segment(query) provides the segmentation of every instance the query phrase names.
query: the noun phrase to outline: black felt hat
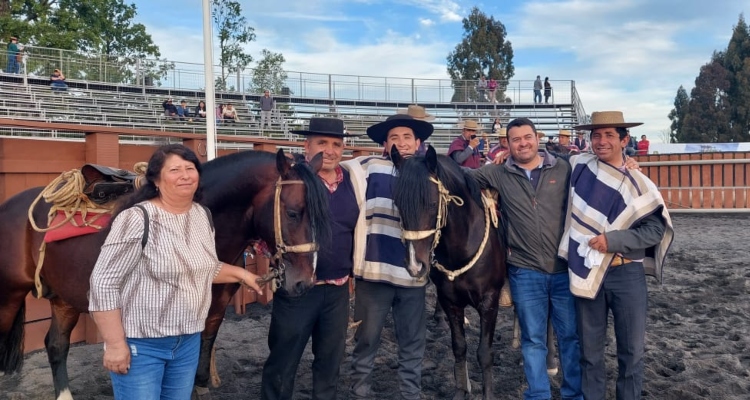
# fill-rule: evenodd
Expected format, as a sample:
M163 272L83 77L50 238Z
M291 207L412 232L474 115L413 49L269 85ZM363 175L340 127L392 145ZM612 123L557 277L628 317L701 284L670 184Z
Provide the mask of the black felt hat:
M415 119L411 116L407 114L397 114L389 117L383 122L373 125L367 129L367 134L376 144L383 144L387 139L388 132L395 127L407 127L412 129L416 138L423 142L431 136L434 130L433 125L426 121Z
M318 135L342 138L359 136L359 134L352 134L345 132L344 123L341 119L334 118L312 117L309 122L308 130L292 130L291 132L296 134L308 136L309 135Z

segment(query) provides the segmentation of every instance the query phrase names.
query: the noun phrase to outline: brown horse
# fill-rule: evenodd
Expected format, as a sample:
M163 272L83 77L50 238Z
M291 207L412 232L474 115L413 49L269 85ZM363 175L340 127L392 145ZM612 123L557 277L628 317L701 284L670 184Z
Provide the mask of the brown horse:
M493 399L492 387L493 343L498 311L498 301L506 274L504 242L493 220L492 205L485 203L476 182L452 160L444 156L438 156L430 145L425 156L414 156L403 160L394 146L391 155L399 173L394 189L394 203L398 207L407 246L407 263L411 276L425 276L428 272L436 287L440 305L446 313L451 330L452 344L455 361L454 373L456 389L454 399L472 398L466 355L466 342L464 326L465 306L473 306L480 316L480 340L476 355L482 370L483 400Z
M264 152L249 151L224 156L204 164L201 179L203 202L211 211L215 226L217 254L223 262L241 265L243 251L253 239L263 239L272 251L281 249L275 268L281 270L281 289L293 295L302 294L314 284L315 256L313 252L294 252L293 246L328 240L329 236L327 196L316 174L322 162L319 156L308 165L294 164L280 150L276 155ZM71 399L66 365L71 332L81 314L88 311L89 278L107 233L106 229L99 233L48 243L41 275L52 310L51 326L45 340L57 399ZM42 188L33 188L25 191L0 204L0 322L0 370L8 374L20 371L23 360L24 298L34 286L34 272L44 234L31 230L26 212ZM195 385L204 388L201 393L207 393L210 353L229 301L238 288L238 284L213 285L213 298L202 339L200 362ZM32 213L37 225L46 226L50 204L38 205ZM274 227L274 214L280 219L280 233ZM275 207L275 196L279 197L279 206Z

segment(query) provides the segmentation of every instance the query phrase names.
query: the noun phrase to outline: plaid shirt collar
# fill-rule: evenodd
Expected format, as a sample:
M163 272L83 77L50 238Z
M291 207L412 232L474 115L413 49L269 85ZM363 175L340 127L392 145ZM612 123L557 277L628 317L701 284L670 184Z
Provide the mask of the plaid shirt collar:
M340 166L336 166L335 169L336 174L336 178L334 182L329 182L325 179L322 177L320 177L326 187L329 191L330 193L334 193L336 190L339 184L343 182L344 177L342 168Z

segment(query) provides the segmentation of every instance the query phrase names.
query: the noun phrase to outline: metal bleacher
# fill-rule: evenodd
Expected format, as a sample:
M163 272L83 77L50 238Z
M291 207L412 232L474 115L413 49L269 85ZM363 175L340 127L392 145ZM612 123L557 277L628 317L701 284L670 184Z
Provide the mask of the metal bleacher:
M435 132L429 142L440 151L446 151L450 142L459 132L458 128L464 119L476 119L487 131L495 118L500 118L503 124L516 117L529 117L544 134L556 135L557 131L577 124L585 115L573 81L558 81L558 102L553 101L549 104L536 104L532 102L532 81L512 81L507 84L505 93L508 98L505 102L449 102L442 93L436 96L419 96L428 99L417 101L415 92L425 93L433 89L426 84L418 89L412 81L412 87L404 89L404 85L389 87L388 81L401 78L385 78L384 95L378 95L371 87L363 89L364 85L356 84L356 89L341 89L344 85L340 83L335 94L330 87L336 85L328 75L328 96L325 91L305 92L303 83L297 83L298 89L286 95L275 94L276 108L273 114L271 129L261 130L259 123L258 94L238 92L216 92L216 103L233 104L239 115L238 123L221 124L216 128L219 134L252 136L288 140L303 140L289 131L303 128L310 118L316 116L333 116L343 119L349 132L364 133L367 128L413 103L422 104L434 117ZM171 97L177 105L184 99L192 109L204 98L204 91L183 88L130 85L67 79L68 90L64 92L52 92L47 78L0 73L0 117L145 129L157 131L205 133L205 123L200 121L178 121L164 118L162 102ZM0 135L56 136L56 132L36 132L10 127L0 127ZM366 135L350 140L349 144L355 146L373 146ZM388 96L388 92L411 91L411 96ZM351 91L356 91L356 95L347 95Z

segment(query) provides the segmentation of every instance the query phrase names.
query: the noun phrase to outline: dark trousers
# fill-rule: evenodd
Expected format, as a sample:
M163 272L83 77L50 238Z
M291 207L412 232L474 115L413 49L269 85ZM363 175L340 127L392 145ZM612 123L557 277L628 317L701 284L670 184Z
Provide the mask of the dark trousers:
M617 350L618 368L618 376L616 386L616 400L629 400L640 399L643 380L646 320L647 316L647 287L642 263L634 262L615 267L609 270L598 295L593 300L576 298L576 307L581 351L582 391L586 400L604 400L606 396L605 346L607 329L608 311L612 310Z
M355 303L354 320L361 322L354 337L356 342L352 356L352 386L350 392L350 399L373 399L371 376L384 325L388 314L392 310L395 335L398 345L398 366L399 386L402 399L411 400L420 399L421 387L421 371L426 342L425 287L406 288L384 283L357 280L355 288Z
M341 286L327 285L316 285L309 292L299 297L291 297L278 293L274 296L271 321L268 340L270 354L264 366L262 375L261 398L265 400L292 399L297 368L308 341L311 336L314 359L312 366L313 378L313 399L336 399L339 368L345 353L349 303L349 284Z

